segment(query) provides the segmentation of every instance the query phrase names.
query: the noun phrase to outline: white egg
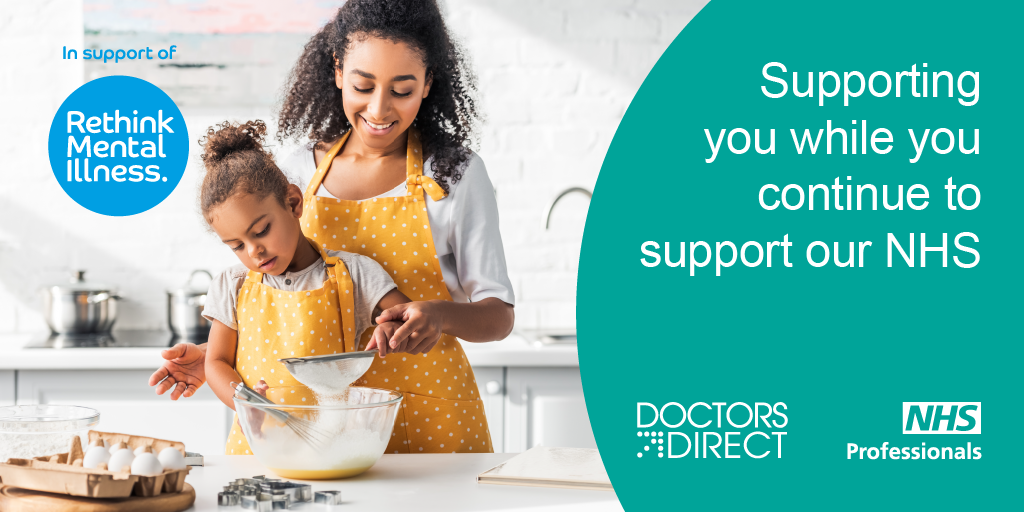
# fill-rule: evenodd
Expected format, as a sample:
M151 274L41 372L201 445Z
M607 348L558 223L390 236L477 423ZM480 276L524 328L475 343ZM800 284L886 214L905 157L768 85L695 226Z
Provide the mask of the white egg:
M100 445L94 445L88 449L83 459L83 467L93 469L100 463L106 463L110 460L111 455L107 449Z
M113 472L120 472L125 466L131 467L135 458L135 457L131 450L126 448L122 448L111 455L108 464L108 469Z
M134 451L134 455L138 456L140 454L152 449L152 447L147 445L148 446L141 446L135 449Z
M158 458L164 469L175 470L185 469L186 465L183 456L180 451L172 447L169 447L162 450L158 456Z
M131 465L131 473L135 475L148 476L156 476L163 473L163 468L157 457L150 452L144 452L135 457Z

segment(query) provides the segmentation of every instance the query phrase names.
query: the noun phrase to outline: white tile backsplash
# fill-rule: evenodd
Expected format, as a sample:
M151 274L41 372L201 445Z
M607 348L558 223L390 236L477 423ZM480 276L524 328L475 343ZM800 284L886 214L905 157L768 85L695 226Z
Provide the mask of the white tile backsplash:
M549 231L543 230L544 208L559 191L572 185L592 188L615 129L637 88L668 44L704 4L704 0L522 0L448 0L443 2L449 24L470 56L479 79L479 101L486 118L478 133L477 148L496 187L507 259L517 298L517 325L522 328L575 326L576 269L588 202L582 195L567 196L556 208ZM61 47L82 48L82 0L0 2L0 47L11 49L0 66L0 156L0 333L44 330L38 289L48 283L63 280L72 269L85 268L89 279L118 285L126 297L116 322L119 328L164 328L166 321L165 289L182 284L195 267L215 272L237 261L206 229L194 203L199 174L195 164L198 145L193 144L193 160L176 190L161 205L135 217L111 218L85 211L65 195L50 172L45 150L50 121L63 99L84 81L82 61L60 60ZM262 88L248 94L258 101L221 109L207 97L182 94L190 138L196 140L207 127L230 116L236 119L259 117L269 121L272 109ZM293 44L266 44L268 39L255 36L250 43L271 61L263 70L245 76L280 84L288 67L273 61L278 46L282 59L294 59ZM236 77L218 75L212 67L197 72L180 70L179 88L216 81L219 87L241 87ZM193 44L199 49L210 43L199 37ZM291 36L275 36L277 40L290 42Z

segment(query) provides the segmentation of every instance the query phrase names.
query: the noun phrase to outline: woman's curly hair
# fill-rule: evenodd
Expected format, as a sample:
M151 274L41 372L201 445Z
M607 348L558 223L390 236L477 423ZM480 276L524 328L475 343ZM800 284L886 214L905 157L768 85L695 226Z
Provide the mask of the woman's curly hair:
M335 19L328 23L305 45L303 53L289 77L286 96L279 117L278 137L282 140L307 134L322 150L327 142L336 140L351 127L344 113L341 90L337 88L335 80L336 62L343 62L346 51L352 43L368 36L404 43L421 53L432 82L430 93L423 101L414 124L421 131L425 156L431 157L435 180L446 191L461 178L464 164L470 156L469 145L474 126L479 117L472 95L475 91L475 80L463 52L450 36L436 0L348 0L339 10Z

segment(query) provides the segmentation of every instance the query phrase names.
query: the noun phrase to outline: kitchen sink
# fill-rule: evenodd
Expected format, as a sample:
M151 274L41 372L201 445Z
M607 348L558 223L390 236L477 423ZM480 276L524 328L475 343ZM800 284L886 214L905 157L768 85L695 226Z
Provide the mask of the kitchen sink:
M536 345L542 346L565 345L577 345L577 333L575 329L524 329L516 331L530 342Z

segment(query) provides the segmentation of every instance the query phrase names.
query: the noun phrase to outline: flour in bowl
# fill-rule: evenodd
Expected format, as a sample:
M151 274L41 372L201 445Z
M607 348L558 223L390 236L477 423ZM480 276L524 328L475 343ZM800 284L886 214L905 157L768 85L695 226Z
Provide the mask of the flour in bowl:
M47 456L62 453L67 453L74 437L79 437L82 442L82 446L87 446L85 438L81 432L70 431L72 432L18 433L0 433L0 462L4 462L11 458L30 458L40 456ZM47 427L45 424L40 427Z

